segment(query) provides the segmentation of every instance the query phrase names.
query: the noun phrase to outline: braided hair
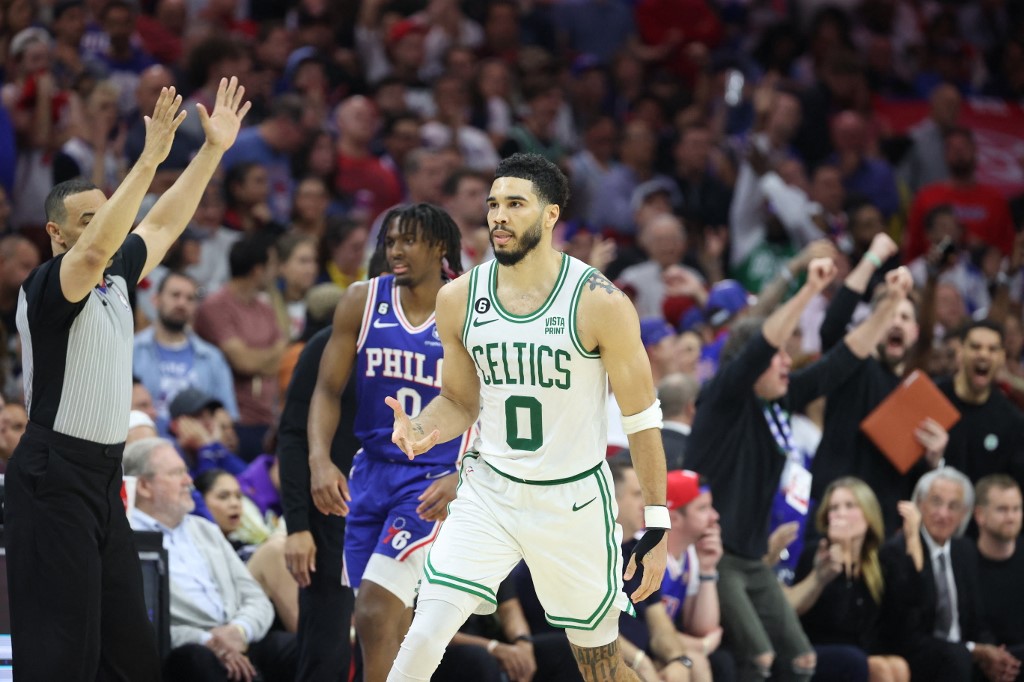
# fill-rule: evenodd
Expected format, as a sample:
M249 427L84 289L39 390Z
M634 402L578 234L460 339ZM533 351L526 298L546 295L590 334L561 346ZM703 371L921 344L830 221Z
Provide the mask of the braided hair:
M445 249L442 265L443 275L449 280L453 280L463 273L462 258L461 234L458 227L446 211L434 205L426 203L419 203L414 205L391 209L384 217L378 236L376 248L370 262L382 270L386 269L385 245L388 232L393 225L397 225L401 235L414 235L432 245L443 245Z

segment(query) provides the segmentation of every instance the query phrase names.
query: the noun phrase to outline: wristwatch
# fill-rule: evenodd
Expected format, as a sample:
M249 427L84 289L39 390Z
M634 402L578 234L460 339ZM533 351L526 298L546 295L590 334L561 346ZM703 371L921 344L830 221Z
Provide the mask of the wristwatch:
M691 669L693 666L693 661L688 655L684 654L673 659L668 662L669 664L673 663L678 662L688 669Z

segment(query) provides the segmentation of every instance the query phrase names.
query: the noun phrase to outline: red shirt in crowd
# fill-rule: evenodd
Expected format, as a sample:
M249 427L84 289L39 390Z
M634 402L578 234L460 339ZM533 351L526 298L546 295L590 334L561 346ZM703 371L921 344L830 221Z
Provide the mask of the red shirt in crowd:
M908 262L925 253L927 246L925 222L929 212L936 207L945 204L952 206L955 214L963 227L965 244L969 246L982 243L998 248L1004 255L1010 255L1015 235L1015 229L1006 198L995 187L977 184L967 187L955 186L948 182L940 182L925 186L919 191L910 210L904 244L904 259Z
M360 191L370 192L369 204L371 208L371 221L375 219L379 214L402 201L402 192L399 180L377 157L370 155L356 158L338 153L337 161L336 189L346 196L353 197Z

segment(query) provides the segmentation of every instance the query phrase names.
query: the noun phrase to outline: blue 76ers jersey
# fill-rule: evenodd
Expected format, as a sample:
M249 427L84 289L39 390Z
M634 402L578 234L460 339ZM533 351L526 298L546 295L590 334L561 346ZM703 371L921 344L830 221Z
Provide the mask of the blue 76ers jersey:
M440 392L443 352L433 314L421 325L414 327L406 320L401 308L400 290L391 274L370 280L357 346L357 362L356 366L358 407L355 419L355 435L361 440L366 456L378 460L409 463L408 457L391 441L395 414L384 402L385 397L391 396L399 399L409 417L414 417ZM437 445L414 460L417 465L454 465L464 447L465 436Z

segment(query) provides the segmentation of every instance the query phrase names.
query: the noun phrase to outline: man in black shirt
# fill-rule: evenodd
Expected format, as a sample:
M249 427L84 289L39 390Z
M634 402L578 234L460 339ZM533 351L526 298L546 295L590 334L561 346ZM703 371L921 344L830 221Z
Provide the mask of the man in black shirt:
M1024 481L1024 415L995 385L995 377L1005 362L1002 327L993 321L985 320L970 323L961 334L962 346L958 370L952 378L939 382L938 386L960 413L960 420L950 428L948 444L945 451L945 463L963 472L975 483L989 474L1010 474L1020 486Z
M926 449L926 458L905 475L901 474L877 447L860 429L860 422L896 388L911 361L919 336L917 310L909 299L900 303L887 325L884 336L873 354L850 380L828 387L823 435L812 465L812 499L819 500L830 482L842 476L855 476L867 482L879 499L887 535L900 528L903 523L897 511L897 501L908 499L915 481L941 458L947 438L947 432L934 420L924 420L914 433ZM851 272L830 304L820 330L823 351L827 351L839 342L877 269L896 252L896 245L886 234L875 236L867 253Z
M345 526L345 517L321 514L316 508L311 497L307 424L310 403L323 353L331 332L330 326L310 337L298 360L287 393L280 421L278 450L283 506L288 535L286 542L286 566L300 586L298 635L299 661L298 679L310 682L324 682L344 679L348 674L351 656L349 631L354 603L353 591L341 581ZM353 456L360 446L353 432L353 417L356 411L355 385L351 382L342 395L342 418L331 442L330 457L335 466L347 473L351 468Z
M1018 542L1022 526L1022 496L1020 487L1013 479L1005 475L996 474L984 477L976 485L977 500L973 516L979 530L977 546L979 557L978 569L983 608L996 642L1004 646L1019 660L1024 659L1024 583L1021 579L1024 574L1024 545Z
M142 576L132 534L120 500L122 454L128 430L132 382L133 318L129 301L139 281L157 266L185 228L225 151L233 144L249 104L241 102L245 91L235 79L222 79L211 115L201 104L197 110L207 139L193 160L129 235L140 205L185 116L173 88L163 89L147 125L143 154L108 201L102 191L79 179L54 186L46 199L47 231L55 257L32 271L21 287L17 318L24 349L25 391L29 423L6 472L6 534L13 651L20 680L159 680L159 660L143 597Z
M721 517L724 556L719 566L722 626L732 639L742 679L769 674L777 657L779 679L806 680L814 673L815 654L769 567L760 560L766 552L771 507L792 442L790 415L834 386L845 381L864 364L913 284L909 272L901 268L887 275L887 294L871 316L820 361L790 376L790 358L784 349L809 301L833 280L836 269L831 259L816 259L809 265L806 285L765 320L745 319L732 332L723 352L719 372L701 391L689 446L687 466L707 476ZM806 505L811 487L805 470L791 492Z

